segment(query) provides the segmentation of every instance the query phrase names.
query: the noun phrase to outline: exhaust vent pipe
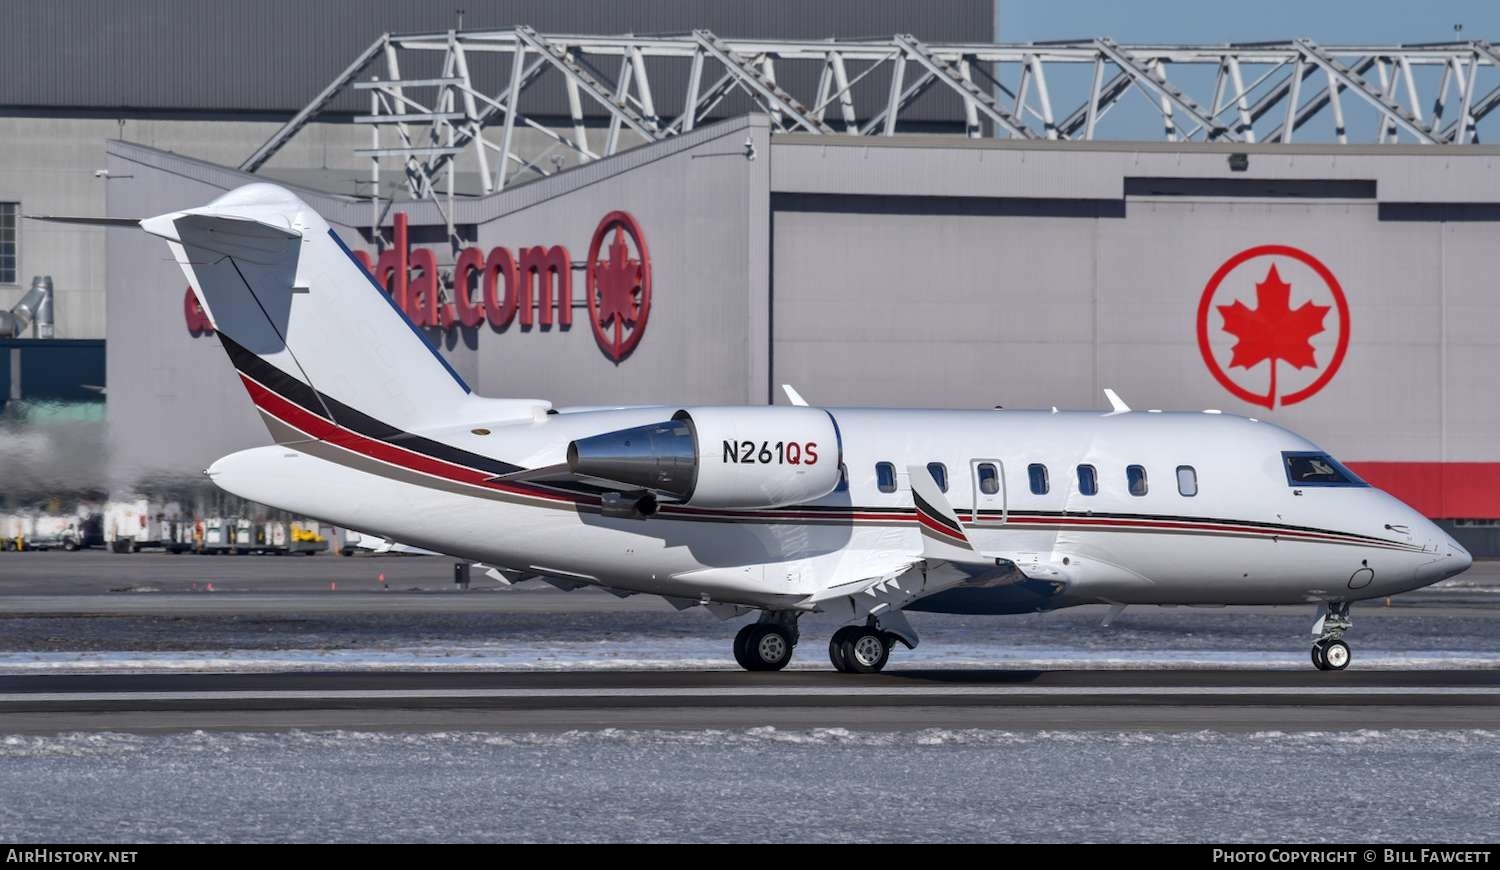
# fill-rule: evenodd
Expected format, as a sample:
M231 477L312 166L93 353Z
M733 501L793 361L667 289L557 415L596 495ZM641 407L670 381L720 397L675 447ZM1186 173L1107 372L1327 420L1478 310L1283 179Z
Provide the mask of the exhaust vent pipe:
M33 329L33 338L52 339L55 333L54 320L54 302L53 281L51 276L34 276L29 290L9 312L0 312L0 338L20 337L30 324Z

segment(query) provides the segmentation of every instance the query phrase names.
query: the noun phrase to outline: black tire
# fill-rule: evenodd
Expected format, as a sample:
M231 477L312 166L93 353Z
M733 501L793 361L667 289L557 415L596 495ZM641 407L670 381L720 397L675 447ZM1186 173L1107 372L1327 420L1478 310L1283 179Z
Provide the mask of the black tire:
M1322 657L1327 671L1342 671L1347 667L1352 659L1352 654L1348 645L1341 640L1328 640L1322 644Z
M1311 660L1313 664L1318 670L1323 671L1329 669L1323 657L1323 642L1319 641L1314 643L1311 649Z
M79 549L77 542L71 539L66 539L63 544L63 549L68 552L73 552Z
M835 631L829 642L829 658L836 671L843 673L850 672L843 653L843 646L850 634L859 630L854 626L844 626Z
M849 672L866 674L880 672L888 662L890 647L889 639L881 633L866 627L860 627L850 634L844 642L842 650L844 660Z
M754 626L748 642L745 647L747 660L755 671L778 671L784 668L792 658L794 646L790 633L780 626L768 623L761 623Z
M737 633L732 644L733 655L737 664L745 670L750 671L756 670L749 656L748 647L750 638L756 629L757 625L753 623L742 627Z

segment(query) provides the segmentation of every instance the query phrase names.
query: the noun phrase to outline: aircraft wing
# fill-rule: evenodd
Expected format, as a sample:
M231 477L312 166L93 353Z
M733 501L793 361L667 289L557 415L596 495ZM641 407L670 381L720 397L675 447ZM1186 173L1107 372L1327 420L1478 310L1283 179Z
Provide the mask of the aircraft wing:
M925 466L909 466L908 476L922 536L922 552L878 575L852 583L831 587L813 597L812 603L821 611L832 613L848 621L896 612L920 599L956 587L1001 587L1029 580L1043 580L1064 586L1073 580L1068 564L1075 561L1055 552L1042 553L981 550Z

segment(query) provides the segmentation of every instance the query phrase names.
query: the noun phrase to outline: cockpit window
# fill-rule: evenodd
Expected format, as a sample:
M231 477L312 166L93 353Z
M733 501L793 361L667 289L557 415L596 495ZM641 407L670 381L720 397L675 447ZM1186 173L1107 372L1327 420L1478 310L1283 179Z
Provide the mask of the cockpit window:
M1369 486L1363 480L1326 453L1314 452L1288 451L1282 454L1289 485L1296 487L1327 486Z

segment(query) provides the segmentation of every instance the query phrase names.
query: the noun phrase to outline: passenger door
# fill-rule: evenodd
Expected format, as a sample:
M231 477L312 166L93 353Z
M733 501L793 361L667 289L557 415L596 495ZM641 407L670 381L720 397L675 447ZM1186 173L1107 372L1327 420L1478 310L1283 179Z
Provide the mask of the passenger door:
M972 496L971 504L972 512L971 521L979 523L1001 524L1006 521L1007 509L1004 464L998 459L976 458L970 461L970 475L969 480Z

